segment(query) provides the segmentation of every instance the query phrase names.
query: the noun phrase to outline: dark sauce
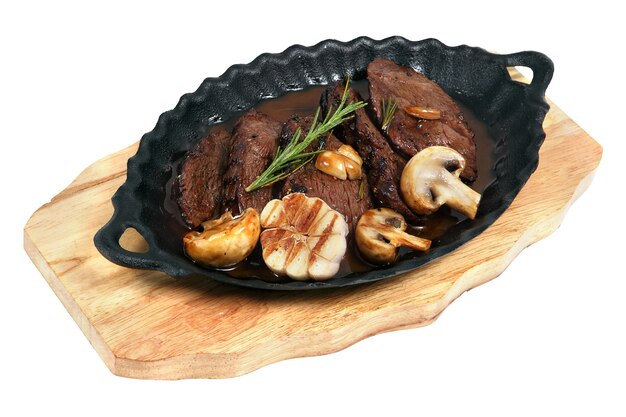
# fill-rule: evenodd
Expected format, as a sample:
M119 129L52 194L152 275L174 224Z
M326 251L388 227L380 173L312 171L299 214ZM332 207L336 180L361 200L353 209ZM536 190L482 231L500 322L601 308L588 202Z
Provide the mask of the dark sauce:
M265 99L254 108L283 123L293 116L313 116L319 105L321 96L326 86L313 86L300 91L289 92L278 98ZM478 177L470 187L482 194L495 179L493 168L493 154L495 142L489 134L487 125L482 121L468 108L457 102L463 113L465 119L475 134L475 140L477 147L477 157ZM433 241L433 247L438 238L442 236L453 226L467 219L464 215L451 210L444 206L437 212L427 217L423 225L409 225L407 232ZM289 278L277 276L268 269L263 260L260 245L258 245L246 261L232 268L221 270L231 276L243 279L256 278L269 282L290 282ZM349 235L347 252L335 277L343 277L353 273L364 272L375 268L360 257L353 240ZM185 155L181 155L172 173L172 177L166 187L166 199L164 207L170 216L183 225L185 224L172 194L173 183L178 172L178 166ZM351 86L356 89L365 100L369 99L368 85L366 80L351 81ZM223 121L220 126L232 127L239 116L235 116L231 119ZM399 258L410 256L411 251L400 249Z

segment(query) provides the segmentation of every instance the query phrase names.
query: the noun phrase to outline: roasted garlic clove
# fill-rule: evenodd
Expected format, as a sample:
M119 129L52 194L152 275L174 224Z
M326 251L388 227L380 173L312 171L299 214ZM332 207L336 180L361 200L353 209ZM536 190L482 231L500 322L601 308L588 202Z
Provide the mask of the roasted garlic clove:
M282 200L275 199L268 202L265 206L261 213L260 218L260 222L263 228L271 228L286 227L289 225L286 210Z
M317 156L315 167L321 171L327 174L342 180L350 179L351 180L360 179L362 176L362 171L361 167L363 162L362 159L356 151L350 145L342 145L335 151L324 151Z
M360 166L362 165L363 161L359 154L358 153L354 148L349 145L344 144L339 147L335 152L346 157L350 159L356 163Z
M464 214L471 219L475 219L481 195L462 182L459 177L465 166L465 159L456 151L448 147L440 146L433 146L424 149L412 157L404 168L401 178L400 186L402 194L406 203L416 214L430 214L436 211L445 204Z
M258 212L252 208L248 208L239 216L235 217L229 212L225 212L219 219L202 222L203 232L192 231L186 234L183 239L184 248L187 255L199 263L213 267L226 267L234 265L240 262L250 255L257 243L260 232L260 222Z
M321 199L308 197L300 193L286 195L282 200L272 200L264 208L260 217L262 227L266 229L260 235L263 257L267 266L276 274L288 276L293 279L303 281L310 279L321 281L330 278L336 274L346 251L346 237L348 233L348 226L343 216L332 209Z
M440 110L436 109L417 106L407 106L403 108L407 113L415 117L427 120L436 120L441 118L441 114Z
M378 208L366 211L360 218L357 224L355 235L355 239L360 252L364 258L375 264L388 264L394 262L397 256L399 247L407 247L414 250L425 251L430 248L431 241L409 234L405 232L407 225L403 216L393 210L386 208Z

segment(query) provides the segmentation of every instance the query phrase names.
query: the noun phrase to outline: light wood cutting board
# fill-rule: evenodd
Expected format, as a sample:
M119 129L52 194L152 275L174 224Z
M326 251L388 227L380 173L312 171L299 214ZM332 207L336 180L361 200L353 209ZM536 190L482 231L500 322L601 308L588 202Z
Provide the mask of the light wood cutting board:
M61 193L34 213L24 229L24 245L28 254L110 370L117 375L150 379L217 378L237 376L287 358L326 354L340 350L367 337L386 331L423 326L433 322L450 303L464 292L497 277L522 249L552 233L560 224L569 206L586 189L601 158L602 148L551 102L551 107L544 124L547 137L541 149L539 167L507 211L483 233L457 250L421 268L396 279L350 288L299 293L265 292L225 286L202 279L176 280L159 272L127 269L111 263L101 256L92 243L93 235L112 215L111 196L125 180L127 159L136 152L136 144L107 157L90 166ZM141 239L130 235L125 245L141 248Z

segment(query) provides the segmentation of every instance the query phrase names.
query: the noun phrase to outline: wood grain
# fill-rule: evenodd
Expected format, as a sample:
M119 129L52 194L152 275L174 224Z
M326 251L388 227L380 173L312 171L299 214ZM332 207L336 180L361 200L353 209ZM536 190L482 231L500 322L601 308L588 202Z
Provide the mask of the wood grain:
M396 279L353 288L301 293L278 293L232 288L198 278L179 281L158 272L127 269L110 263L98 253L92 242L93 235L112 215L111 196L125 179L126 160L136 152L136 144L98 161L87 169L61 193L33 214L24 231L25 249L44 277L111 371L122 376L153 379L218 378L238 376L283 359L325 354L340 350L369 336L388 331L426 325L434 321L447 305L464 292L497 277L523 248L548 235L559 226L568 207L588 186L601 157L601 147L551 102L552 107L544 123L547 138L540 152L540 166L511 206L490 228L466 245L426 266Z

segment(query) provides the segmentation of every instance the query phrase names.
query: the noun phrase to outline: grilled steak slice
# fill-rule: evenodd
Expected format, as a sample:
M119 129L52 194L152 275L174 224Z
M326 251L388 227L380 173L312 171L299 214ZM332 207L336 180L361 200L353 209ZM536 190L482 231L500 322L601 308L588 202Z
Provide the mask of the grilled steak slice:
M364 109L359 109L354 112L354 117L342 124L342 132L345 142L354 147L363 159L374 205L378 207L384 207L392 209L403 215L409 223L419 223L421 218L412 213L401 197L399 185L401 175L406 162L402 157L395 153ZM322 100L323 108L331 105L335 108L340 101L346 86L342 82L326 90ZM362 99L354 89L349 88L348 102L355 102Z
M219 212L223 196L222 177L226 170L231 134L225 130L218 129L212 131L204 138L186 155L181 167L180 174L177 178L173 189L183 217L190 227L195 228L202 222L212 217Z
M228 210L236 215L242 212L247 208L254 208L260 213L267 202L272 199L272 187L265 187L248 193L244 189L249 185L263 172L273 159L276 151L283 123L273 120L268 116L255 110L250 110L239 119L233 130L231 146L228 161L228 167L224 176L224 200L223 211Z
M409 157L429 146L448 146L459 152L466 159L466 166L461 175L466 181L473 181L477 176L476 155L476 147L473 133L465 121L458 105L434 82L410 68L398 65L387 59L377 59L368 64L367 77L369 84L371 110L375 113L380 126L383 119L382 100L390 100L398 102L398 108L387 132L388 138L396 150ZM439 120L423 120L410 115L402 108L406 106L417 106L436 109L442 113Z
M365 175L363 179L363 194L359 197L360 180L341 180L320 171L314 166L316 162L312 161L286 178L279 192L280 198L292 192L301 192L310 197L317 197L323 200L333 209L344 215L352 232L360 216L373 205L371 201ZM312 121L312 117L292 119L285 124L281 137L283 146L288 142L299 126L303 131L303 136L308 130ZM343 143L331 134L323 139L325 150L337 150ZM308 152L318 148L318 141L309 146Z

